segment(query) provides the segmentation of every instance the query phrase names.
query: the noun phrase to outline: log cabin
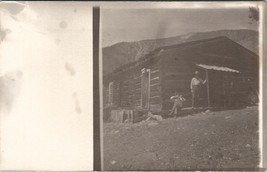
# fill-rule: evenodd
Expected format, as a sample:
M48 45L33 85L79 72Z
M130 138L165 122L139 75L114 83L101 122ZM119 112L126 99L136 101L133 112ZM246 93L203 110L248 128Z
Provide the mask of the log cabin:
M160 112L170 110L173 104L170 100L175 91L184 96L186 100L184 104L184 108L191 108L191 96L190 83L195 71L199 71L203 80L207 78L207 83L201 88L200 103L200 107L226 107L235 105L244 102L249 90L258 91L259 75L259 59L257 55L239 44L226 37L217 37L215 38L201 40L163 47L158 48L134 62L119 67L109 74L103 77L104 91L103 89L104 101L104 105L122 109L143 110L148 110L154 112Z

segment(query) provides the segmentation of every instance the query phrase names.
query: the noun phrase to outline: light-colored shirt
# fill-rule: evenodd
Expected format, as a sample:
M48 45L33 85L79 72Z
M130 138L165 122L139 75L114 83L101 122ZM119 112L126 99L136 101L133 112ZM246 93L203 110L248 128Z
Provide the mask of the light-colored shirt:
M196 86L200 85L201 84L205 84L206 80L204 81L200 78L193 77L191 81L191 82L190 88L192 89L193 85Z
M181 101L185 101L185 98L181 95L175 95L176 96L172 96L170 99L177 101L180 100Z

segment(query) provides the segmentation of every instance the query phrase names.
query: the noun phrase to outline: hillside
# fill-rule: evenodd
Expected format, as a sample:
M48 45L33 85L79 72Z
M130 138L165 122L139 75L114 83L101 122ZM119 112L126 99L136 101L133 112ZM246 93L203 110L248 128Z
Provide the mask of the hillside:
M103 71L105 75L120 66L136 60L148 53L159 47L177 44L204 39L212 38L220 36L225 36L240 44L245 47L254 52L258 55L258 32L251 30L242 29L240 30L222 30L206 32L195 32L173 37L159 39L143 40L135 42L121 42L108 47L103 47Z
M144 171L142 170L177 171L193 171L200 170L207 171L211 170L218 171L239 171L242 169L246 171L255 171L259 163L259 141L258 134L259 130L258 111L258 106L236 110L232 110L204 113L200 113L187 116L183 116L176 118L170 118L159 121L155 121L151 120L133 124L125 123L104 123L104 128L103 132L104 138L104 157L104 170L109 171L115 170Z

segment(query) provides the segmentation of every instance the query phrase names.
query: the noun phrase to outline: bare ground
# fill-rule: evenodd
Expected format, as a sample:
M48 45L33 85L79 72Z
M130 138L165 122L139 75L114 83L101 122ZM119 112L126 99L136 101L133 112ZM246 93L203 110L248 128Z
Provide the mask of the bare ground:
M217 170L228 170L255 169L259 163L258 130L258 107L250 107L244 109L205 113L200 113L188 116L182 117L165 119L161 121L149 121L132 124L104 123L104 170Z

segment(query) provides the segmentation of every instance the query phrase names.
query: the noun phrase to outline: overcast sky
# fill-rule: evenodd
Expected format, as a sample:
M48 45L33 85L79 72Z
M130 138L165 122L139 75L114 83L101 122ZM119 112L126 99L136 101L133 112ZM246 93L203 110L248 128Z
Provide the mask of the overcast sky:
M122 41L136 41L146 39L162 38L181 35L191 32L201 32L225 29L248 29L257 30L258 23L254 22L251 22L248 17L249 12L248 8L237 8L205 9L141 9L102 9L101 17L102 19L102 36L103 46L107 46Z

